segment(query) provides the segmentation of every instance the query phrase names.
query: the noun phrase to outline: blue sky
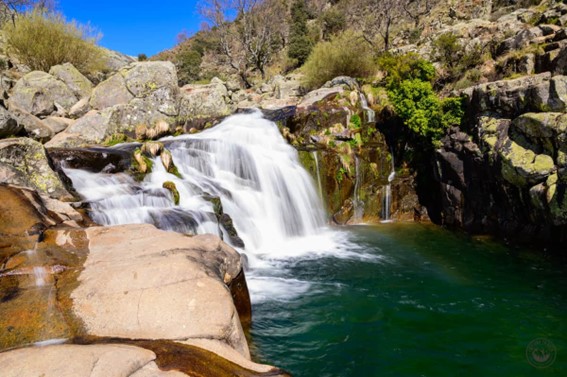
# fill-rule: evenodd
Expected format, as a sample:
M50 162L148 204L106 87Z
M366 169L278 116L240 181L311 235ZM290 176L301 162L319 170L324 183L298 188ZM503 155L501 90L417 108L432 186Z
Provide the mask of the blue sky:
M81 23L89 23L104 35L99 44L103 46L126 54L135 56L142 52L150 56L175 45L177 35L184 30L191 34L198 31L202 20L196 10L196 0L162 0L158 1L106 0L89 1L73 0L58 0L58 9L65 15L68 20L73 19Z

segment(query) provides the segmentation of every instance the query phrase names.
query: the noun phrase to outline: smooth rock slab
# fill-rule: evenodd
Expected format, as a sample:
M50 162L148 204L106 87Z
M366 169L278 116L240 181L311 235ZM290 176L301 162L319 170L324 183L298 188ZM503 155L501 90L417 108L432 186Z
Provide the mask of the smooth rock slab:
M58 345L43 347L36 347L26 348L0 353L0 369L3 377L30 377L34 376L51 377L140 377L144 376L167 377L187 376L180 372L168 372L160 371L153 361L157 357L153 352L142 348L126 345L106 345Z
M162 231L149 224L109 227L98 227L85 229L90 251L78 280L79 286L71 293L73 313L84 326L86 335L138 339L154 339L185 340L195 338L215 339L224 342L235 349L246 358L250 357L248 348L234 303L227 285L241 270L240 255L213 235L190 237L175 233Z

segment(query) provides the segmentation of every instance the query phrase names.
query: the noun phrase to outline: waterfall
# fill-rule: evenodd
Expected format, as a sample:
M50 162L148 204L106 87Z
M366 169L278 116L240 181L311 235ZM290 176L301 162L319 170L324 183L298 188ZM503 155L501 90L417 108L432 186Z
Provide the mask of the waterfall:
M360 162L359 158L355 154L355 184L353 196L353 220L357 222L361 222L364 212L364 204L362 200L360 200L359 195L361 177L360 170Z
M141 182L137 182L125 173L112 174L98 173L66 168L66 172L73 182L75 188L90 205L92 220L104 225L135 223L151 223L162 229L192 234L211 233L222 236L223 231L218 225L210 197L220 197L225 214L231 215L236 230L246 246L246 250L259 254L272 251L276 247L297 238L317 234L325 223L324 211L311 178L299 162L297 151L285 142L274 123L263 118L260 111L249 114L239 114L229 117L215 127L197 134L165 138L161 140L171 152L173 160L179 171L181 178L166 171L159 158L153 159L153 169ZM165 181L175 182L180 198L179 205L175 205L170 192L162 187Z
M391 154L392 160L392 164L391 171L388 177L388 183L385 187L383 191L383 199L382 218L382 222L391 222L390 216L391 204L391 184L395 177L395 173L394 156L392 150Z
M319 197L322 199L320 200L324 200L323 192L322 188L322 184L321 180L319 163L318 158L318 153L316 150L311 152L314 159L316 168L317 184L318 182Z
M374 123L375 121L375 111L369 108L367 100L366 97L361 91L360 94L361 108L365 111L366 115L366 122L369 123Z

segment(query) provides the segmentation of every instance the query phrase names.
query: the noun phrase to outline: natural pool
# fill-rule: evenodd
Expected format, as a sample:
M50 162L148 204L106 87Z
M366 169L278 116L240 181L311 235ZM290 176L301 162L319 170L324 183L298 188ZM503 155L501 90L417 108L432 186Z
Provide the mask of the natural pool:
M266 267L253 269L249 277L253 302L252 348L257 359L286 369L297 376L567 376L567 267L527 253L512 250L500 244L453 233L434 226L414 224L385 224L378 226L356 226L334 231L341 240L329 253L305 253L272 259L265 255Z

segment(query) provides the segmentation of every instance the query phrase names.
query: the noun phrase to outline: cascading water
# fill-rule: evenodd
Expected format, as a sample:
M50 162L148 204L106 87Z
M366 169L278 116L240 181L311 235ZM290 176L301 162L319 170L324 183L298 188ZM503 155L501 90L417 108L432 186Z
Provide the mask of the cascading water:
M375 111L371 109L368 105L368 103L365 95L361 92L360 95L361 106L364 111L365 111L366 115L366 122L369 123L374 123L375 121Z
M161 140L170 152L182 178L166 172L159 158L153 159L153 170L139 183L125 173L111 174L65 168L65 172L72 180L75 188L89 205L92 219L103 225L135 223L151 223L162 229L194 234L211 233L221 236L225 233L215 217L211 196L221 198L224 213L231 216L234 226L245 245L245 251L248 256L250 269L246 274L252 301L257 303L267 300L288 300L304 294L310 289L312 282L299 280L287 272L297 258L315 258L322 257L359 258L359 248L348 241L348 233L326 228L324 209L313 180L299 162L297 151L286 143L275 124L263 118L260 111L249 114L240 114L229 117L220 124L199 134L165 138ZM165 180L174 182L180 196L179 205L175 205L170 192L162 187Z
M395 177L395 172L394 157L393 152L391 152L392 162L392 169L388 177L388 184L384 188L383 199L382 218L382 222L391 222L390 216L391 204L391 195L392 197L391 188L391 184Z
M225 213L232 217L236 229L246 246L246 250L257 254L270 252L295 238L314 235L320 232L325 223L323 207L310 177L300 164L296 150L286 143L275 124L263 118L259 111L251 114L241 114L230 117L217 126L199 134L167 138L162 140L171 153L182 178L167 172L157 157L153 162L153 171L141 182L137 182L125 173L114 174L94 173L73 169L65 169L77 190L90 205L93 220L104 225L135 223L152 223L163 229L196 234L207 233L220 234L210 197L220 197ZM174 182L180 195L179 206L174 204L168 191L161 186L167 181Z
M323 201L324 199L320 172L320 168L318 158L318 152L316 151L312 151L312 155L315 162L316 170L317 182L318 184L319 196Z
M359 158L355 154L355 184L353 196L353 221L357 222L361 221L364 213L364 202L360 199L359 194L361 178L360 169L360 162Z

